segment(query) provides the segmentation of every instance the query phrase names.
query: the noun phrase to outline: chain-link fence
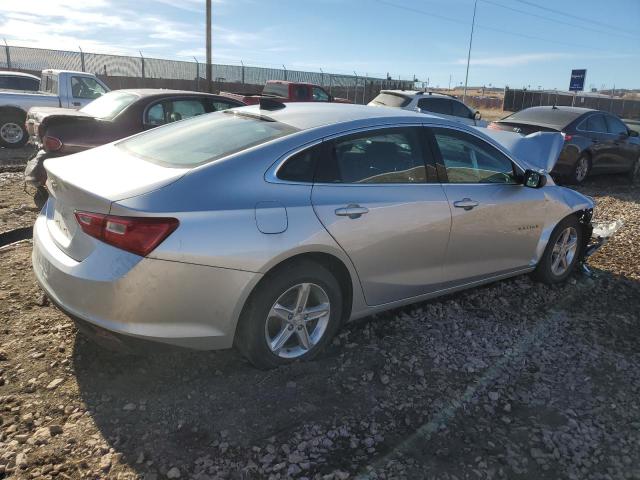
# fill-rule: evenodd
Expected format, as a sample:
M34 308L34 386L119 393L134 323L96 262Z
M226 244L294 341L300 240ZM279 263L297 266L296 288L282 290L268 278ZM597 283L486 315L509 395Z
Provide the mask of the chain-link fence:
M640 119L640 100L636 100L623 98L617 98L599 94L578 94L574 95L568 92L546 91L533 91L518 89L505 89L504 104L503 110L513 112L535 106L549 106L553 105L562 106L571 106L595 109L610 112L623 118L636 119Z
M195 90L206 90L205 64L195 62L91 53L10 46L0 47L0 68L36 72L46 69L60 69L82 71L97 74L111 88L175 88ZM393 80L372 77L292 70L235 65L214 64L212 67L214 84L212 89L217 90L258 92L267 80L284 80L317 84L322 86L335 96L347 98L356 103L367 103L382 89L409 89L414 87L413 81Z

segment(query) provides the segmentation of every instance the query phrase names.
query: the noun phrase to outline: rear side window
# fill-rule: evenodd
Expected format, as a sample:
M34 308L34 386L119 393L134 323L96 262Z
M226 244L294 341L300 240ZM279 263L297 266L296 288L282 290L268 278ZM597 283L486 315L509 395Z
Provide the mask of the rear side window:
M296 132L299 130L283 123L234 114L230 111L198 116L181 122L171 123L125 140L116 144L121 148L150 162L172 167L191 167L209 162Z
M498 183L507 184L516 183L512 161L486 142L469 134L455 130L440 128L432 128L445 168L449 183Z
M328 154L329 158L322 158L316 181L322 183L370 183L377 184L400 183L426 183L426 175L420 129L410 127L379 130L347 136L336 140L331 144Z
M373 99L371 103L391 107L401 108L407 106L411 102L411 98L403 95L390 93L381 93Z
M607 133L607 126L603 115L599 114L595 114L597 115L592 115L585 120L584 125L584 129L591 132Z
M298 153L289 158L279 169L277 173L277 177L282 180L296 182L312 183L314 179L315 168L321 146L316 146Z
M605 118L608 125L608 132L617 135L628 134L628 130L625 124L620 120L607 114Z
M418 107L422 110L438 114L451 115L453 114L452 110L451 101L447 99L443 98L424 98L419 100Z

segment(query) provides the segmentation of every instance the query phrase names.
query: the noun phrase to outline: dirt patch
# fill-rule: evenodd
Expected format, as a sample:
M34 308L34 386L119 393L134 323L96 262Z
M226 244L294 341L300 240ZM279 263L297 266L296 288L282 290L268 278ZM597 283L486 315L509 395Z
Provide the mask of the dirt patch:
M588 478L634 478L640 475L640 413L637 400L640 390L640 281L639 190L604 177L580 189L597 198L599 218L623 218L627 226L592 261L597 278L577 275L564 285L552 288L537 284L525 276L347 324L324 356L316 361L265 372L254 370L235 352L167 352L141 357L123 357L100 349L76 334L72 321L44 301L31 273L29 242L0 251L0 478L315 478L519 478L523 479Z
M33 226L39 210L34 206L32 195L25 189L22 172L6 172L0 174L0 233L15 229L16 228Z

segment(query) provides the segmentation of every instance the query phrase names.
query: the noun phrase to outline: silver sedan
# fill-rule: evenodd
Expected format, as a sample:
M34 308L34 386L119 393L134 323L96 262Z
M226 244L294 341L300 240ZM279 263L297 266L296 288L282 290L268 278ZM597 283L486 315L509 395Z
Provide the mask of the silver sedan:
M33 265L37 279L50 298L86 332L104 341L137 345L140 339L199 349L239 348L256 367L268 368L318 355L345 321L531 271L540 280L551 283L566 280L580 259L591 232L592 199L554 184L548 174L562 147L562 136L553 133L528 136L482 130L440 118L400 110L351 105L287 104L265 101L260 105L200 116L69 157L47 160L49 199L34 226Z

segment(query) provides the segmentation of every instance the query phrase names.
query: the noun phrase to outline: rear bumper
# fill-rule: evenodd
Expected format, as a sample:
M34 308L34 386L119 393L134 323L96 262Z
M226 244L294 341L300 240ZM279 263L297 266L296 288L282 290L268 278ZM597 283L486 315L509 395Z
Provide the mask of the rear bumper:
M54 242L49 233L44 215L40 215L34 227L32 262L36 279L50 298L68 315L81 323L86 322L90 330L112 332L115 337L154 341L186 348L209 350L232 347L238 316L249 292L262 276L256 273L139 257L97 241L95 249L85 260L78 262L66 255Z

